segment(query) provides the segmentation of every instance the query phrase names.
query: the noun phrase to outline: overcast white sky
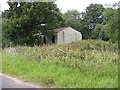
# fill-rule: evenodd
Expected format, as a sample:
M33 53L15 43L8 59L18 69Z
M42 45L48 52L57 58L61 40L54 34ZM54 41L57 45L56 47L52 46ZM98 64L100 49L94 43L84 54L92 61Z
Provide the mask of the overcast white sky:
M116 2L117 4L120 0L57 0L56 4L58 5L58 9L59 7L60 9L63 13L67 11L67 10L74 9L75 9L81 12L86 10L84 9L88 6L90 6L88 5L92 3L96 4L94 3L100 4L104 4L102 5L114 3ZM7 5L7 1L9 0L0 0L0 5L1 3L0 8L1 6L1 11L8 9L10 7Z

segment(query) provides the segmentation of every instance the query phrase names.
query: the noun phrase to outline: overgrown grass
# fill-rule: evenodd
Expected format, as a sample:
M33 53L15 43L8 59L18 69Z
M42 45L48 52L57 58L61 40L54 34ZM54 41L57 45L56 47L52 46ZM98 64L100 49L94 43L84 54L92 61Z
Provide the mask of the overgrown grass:
M36 46L32 47L16 47L14 51L10 51L9 49L4 49L3 52L3 60L2 58L3 66L3 73L17 77L24 80L25 81L37 83L42 86L45 87L69 88L117 88L118 86L118 60L117 49L117 45L106 42L93 40L83 40L83 41L71 43L71 44L60 45L46 46L40 47Z

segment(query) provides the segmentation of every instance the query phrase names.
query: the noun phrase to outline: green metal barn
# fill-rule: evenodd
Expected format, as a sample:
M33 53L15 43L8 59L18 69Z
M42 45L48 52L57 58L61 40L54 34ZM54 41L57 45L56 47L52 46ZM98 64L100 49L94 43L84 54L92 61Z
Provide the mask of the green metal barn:
M41 38L42 45L43 44L59 44L57 45L61 44L70 43L75 41L79 41L82 40L82 34L78 31L70 27L66 27L64 28L60 28L48 31L50 32L48 33L53 32L55 33L50 35L52 36L43 35L41 34L37 34L35 35L40 35L39 38Z

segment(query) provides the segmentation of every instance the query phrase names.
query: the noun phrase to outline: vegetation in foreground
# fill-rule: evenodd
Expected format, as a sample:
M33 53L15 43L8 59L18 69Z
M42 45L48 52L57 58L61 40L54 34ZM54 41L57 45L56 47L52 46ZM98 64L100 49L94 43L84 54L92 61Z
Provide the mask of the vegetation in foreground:
M23 81L26 81L36 83L44 87L68 88L117 88L118 86L118 65L117 45L109 43L110 42L105 42L97 40L83 40L83 41L71 43L72 44L58 45L47 46L37 47L39 46L29 47L26 46L22 47L17 47L11 50L9 49L5 49L4 48L2 57L3 69L2 67L3 73L25 80Z

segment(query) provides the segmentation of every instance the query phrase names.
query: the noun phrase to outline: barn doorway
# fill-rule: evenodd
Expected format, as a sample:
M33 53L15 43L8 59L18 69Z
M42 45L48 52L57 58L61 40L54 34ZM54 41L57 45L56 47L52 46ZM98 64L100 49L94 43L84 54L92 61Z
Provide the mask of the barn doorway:
M43 43L46 44L46 37L44 35L43 39Z
M52 35L52 43L55 44L55 37L56 36Z

